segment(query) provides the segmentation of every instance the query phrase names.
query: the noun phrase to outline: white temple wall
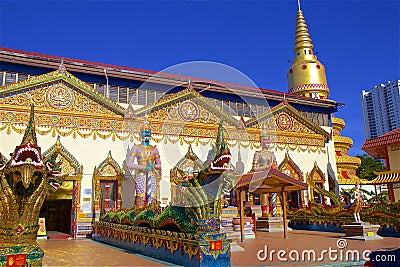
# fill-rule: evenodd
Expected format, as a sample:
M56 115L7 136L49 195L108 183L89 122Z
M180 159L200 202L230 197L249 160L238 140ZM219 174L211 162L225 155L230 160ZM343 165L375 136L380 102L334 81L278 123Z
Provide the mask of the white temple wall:
M74 138L70 135L65 137L60 137L61 144L72 154L83 167L83 173L81 193L81 201L82 207L85 206L84 212L90 212L91 204L86 199L91 198L92 186L92 177L95 166L98 166L107 156L109 151L111 151L112 156L121 166L126 157L128 146L131 147L140 142L135 140L133 144L127 141L122 141L117 138L114 142L111 138L105 139L98 137L94 141L92 136L84 138L78 135ZM160 157L162 164L162 179L160 185L160 195L161 199L166 198L170 199L170 171L176 164L186 153L189 145L185 143L181 145L179 141L175 144L161 142L157 144L152 140L151 144L156 145L160 153ZM305 151L289 150L289 154L293 161L300 167L303 172L304 179L307 172L311 172L316 161L326 178L328 177L328 159L329 157L331 169L336 170L335 156L333 146L333 140L326 145L326 153L311 152ZM21 143L22 135L13 131L9 134L4 131L0 131L0 152L4 154L7 158L10 158L9 154L14 151L15 147ZM232 163L235 168L238 161L238 154L240 149L241 158L244 166L243 174L249 172L252 167L252 161L256 149L245 148L231 147ZM135 185L133 179L124 179L122 182L122 207L132 207L134 199L133 197ZM192 144L192 148L195 154L204 162L207 158L207 154L215 140L213 139L206 145L197 144L199 145ZM42 153L55 144L57 137L53 137L50 133L44 136L37 134L38 144L42 148ZM285 156L286 150L282 150L272 147L275 154L278 165L282 162ZM324 188L328 189L328 183L327 181ZM333 176L336 178L336 171Z

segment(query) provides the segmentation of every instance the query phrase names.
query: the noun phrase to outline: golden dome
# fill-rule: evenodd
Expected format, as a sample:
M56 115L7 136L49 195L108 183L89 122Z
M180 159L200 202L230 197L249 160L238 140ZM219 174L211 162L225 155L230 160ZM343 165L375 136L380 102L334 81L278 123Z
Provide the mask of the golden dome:
M324 66L319 62L317 58L313 53L313 46L304 17L303 12L299 9L297 13L296 31L295 38L295 46L294 51L296 56L288 72L288 92L291 93L303 96L321 99L328 99L329 93Z

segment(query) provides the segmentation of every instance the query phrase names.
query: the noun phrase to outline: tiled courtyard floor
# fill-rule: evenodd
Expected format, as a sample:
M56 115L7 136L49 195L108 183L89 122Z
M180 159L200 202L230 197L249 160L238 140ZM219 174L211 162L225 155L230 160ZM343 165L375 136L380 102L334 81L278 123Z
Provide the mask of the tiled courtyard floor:
M353 262L346 262L346 254L350 250L358 250L361 256L364 250L374 250L388 248L395 248L400 247L400 238L385 238L381 240L371 241L365 241L346 239L347 245L340 250L337 243L344 235L336 233L305 231L294 230L289 232L286 240L282 238L282 233L277 233L257 232L257 239L251 239L233 246L231 260L232 266L360 266L361 259L357 263ZM121 249L95 242L88 239L77 239L75 240L38 240L39 245L45 250L45 256L43 262L43 266L175 266L172 264L156 260L137 254L127 252ZM278 251L282 249L291 254L294 259L296 256L296 252L290 252L296 250L299 254L299 262L278 260L277 253L273 253L272 260L269 257L264 261L258 259L257 255L260 250L264 250L267 245L268 253L268 257L272 249ZM337 260L333 261L329 259L329 253L323 254L323 260L309 261L310 260L302 261L301 257L303 250L314 250L316 254L316 259L320 258L321 250L331 248L332 256L342 257L343 261ZM280 257L289 258L289 253ZM340 246L344 246L344 241L341 241ZM263 252L259 256L264 257ZM349 255L348 259L353 259Z

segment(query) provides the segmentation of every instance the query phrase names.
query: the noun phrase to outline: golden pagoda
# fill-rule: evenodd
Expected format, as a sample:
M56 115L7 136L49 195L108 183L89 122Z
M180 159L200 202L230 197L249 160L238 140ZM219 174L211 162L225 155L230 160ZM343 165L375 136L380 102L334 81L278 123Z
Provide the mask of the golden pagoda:
M297 15L294 52L295 52L295 57L289 70L287 75L288 77L288 92L292 94L320 99L328 99L329 93L325 71L325 67L321 64L313 53L313 46L304 17L299 5Z
M345 126L344 120L340 118L332 118L332 123L334 144L336 155L336 161L338 177L338 183L343 185L344 184L354 184L362 182L356 174L356 170L361 164L361 160L356 157L352 157L348 155L348 150L353 146L353 141L351 138L339 135Z

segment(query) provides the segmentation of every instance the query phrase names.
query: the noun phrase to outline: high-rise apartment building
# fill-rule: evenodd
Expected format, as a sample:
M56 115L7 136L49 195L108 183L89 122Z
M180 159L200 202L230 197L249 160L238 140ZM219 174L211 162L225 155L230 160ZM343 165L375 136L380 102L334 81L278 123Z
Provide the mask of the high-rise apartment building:
M375 138L400 127L400 79L395 81L389 81L386 83L375 86L368 92L364 90L362 91L361 98L362 112L364 124L364 130L366 139Z

